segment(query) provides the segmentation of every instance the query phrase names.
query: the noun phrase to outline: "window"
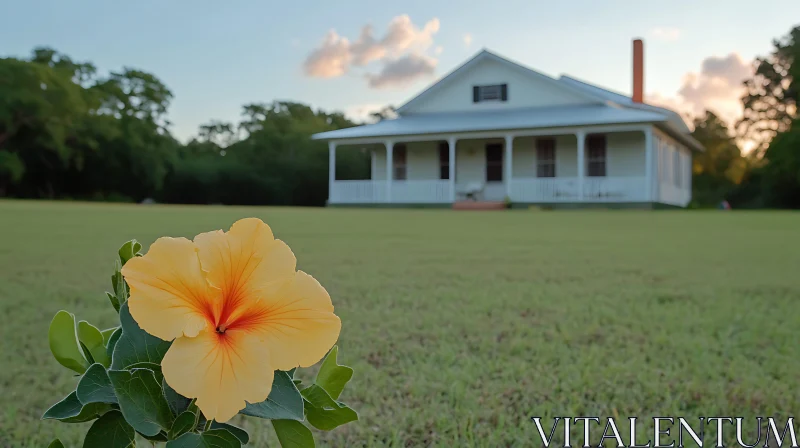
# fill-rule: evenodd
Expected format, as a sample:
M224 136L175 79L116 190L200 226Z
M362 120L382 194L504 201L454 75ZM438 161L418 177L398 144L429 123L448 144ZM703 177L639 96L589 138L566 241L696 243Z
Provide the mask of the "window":
M439 175L441 180L449 180L449 147L448 142L440 142L438 147L439 155L439 167L440 171Z
M544 139L536 139L537 177L555 177L555 140L551 138Z
M394 146L393 153L393 180L406 180L407 176L407 161L406 146L403 144L398 144Z
M588 159L588 176L593 177L602 177L606 176L606 139L605 135L591 135L587 137Z
M507 101L508 93L507 84L499 84L497 85L493 85L473 86L473 102L476 103L480 102Z
M486 157L486 182L499 182L503 180L503 144L487 144L485 149Z
M680 187L681 185L682 160L681 154L677 147L673 153L673 182L676 187Z

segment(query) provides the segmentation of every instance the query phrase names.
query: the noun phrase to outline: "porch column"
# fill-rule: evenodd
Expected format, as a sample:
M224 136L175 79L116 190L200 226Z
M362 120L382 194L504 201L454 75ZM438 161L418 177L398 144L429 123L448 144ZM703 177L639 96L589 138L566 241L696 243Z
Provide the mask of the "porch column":
M505 183L506 191L506 195L510 201L511 195L512 171L513 163L512 165L513 149L513 135L505 135L505 152L504 159L505 169L504 167L505 174L504 178L506 179Z
M448 174L450 193L450 201L455 202L456 195L455 194L455 153L457 141L456 137L452 137L448 140L449 156L449 160L448 164L449 170L449 176Z
M584 195L583 182L584 184L585 160L585 132L581 130L576 133L577 143L577 171L578 201L583 201Z
M386 202L388 203L392 202L392 196L391 192L393 177L393 148L394 142L390 141L385 141L387 159L386 160Z
M334 202L334 192L335 176L335 172L336 164L335 166L336 143L332 141L329 144L329 193L328 204Z
M647 127L644 131L645 139L645 162L646 166L645 173L646 188L645 190L647 201L654 201L653 192L653 174L654 170L653 155L653 133L651 127Z

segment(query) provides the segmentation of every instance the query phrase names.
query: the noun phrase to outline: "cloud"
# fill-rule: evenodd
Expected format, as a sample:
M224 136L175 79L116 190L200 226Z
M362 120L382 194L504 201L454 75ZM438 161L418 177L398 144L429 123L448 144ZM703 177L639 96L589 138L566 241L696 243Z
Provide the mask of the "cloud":
M473 39L471 35L472 34L467 33L465 34L464 34L462 39L465 46L466 47L470 47Z
M434 44L434 35L440 30L440 22L438 18L433 18L421 27L416 26L408 15L399 15L390 20L384 37L376 37L374 29L370 24L363 26L357 39L352 41L340 35L334 30L329 31L318 47L310 52L303 65L305 74L310 77L331 78L345 75L354 67L364 67L374 62L381 66L377 74L368 72L365 76L369 81L369 86L377 88L404 85L406 81L426 75L436 66L437 60L424 54ZM434 50L434 55L439 55L444 49L438 45ZM420 72L412 72L415 67Z
M307 76L326 78L337 77L342 75L347 72L352 56L350 49L350 44L348 40L340 36L332 29L324 38L321 45L309 54L304 64L304 69Z
M434 51L435 54L437 55L441 55L441 54L444 50L442 46L437 46Z
M700 72L690 72L685 75L680 88L675 96L669 96L657 93L648 95L648 102L670 108L686 116L690 119L700 116L707 110L712 111L729 124L733 124L741 117L743 112L741 98L745 92L743 81L753 75L753 65L736 53L732 53L724 57L709 57L702 61Z
M387 34L384 38L382 43L396 56L404 51L415 48L420 50L424 50L430 47L433 42L433 35L439 31L440 27L440 22L438 18L434 18L425 24L422 29L415 27L408 15L403 15L393 18L389 25Z
M374 88L401 87L409 84L419 78L433 75L438 61L428 56L412 53L387 63L384 66L377 75L369 74L367 76L369 86Z
M682 34L682 30L678 28L668 27L656 27L649 32L655 38L660 40L669 41L674 41L679 40Z

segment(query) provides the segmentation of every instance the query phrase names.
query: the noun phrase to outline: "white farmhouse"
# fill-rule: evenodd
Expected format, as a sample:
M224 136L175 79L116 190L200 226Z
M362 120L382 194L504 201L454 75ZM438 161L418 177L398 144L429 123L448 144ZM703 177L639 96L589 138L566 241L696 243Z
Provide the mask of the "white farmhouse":
M691 152L704 151L680 116L673 111L643 103L643 42L635 39L633 47L633 97L629 97L565 76L555 79L484 50L397 109L398 118L367 125L316 134L312 138L330 141L329 205L473 206L481 204L543 205L573 207L593 205L648 208L663 205L685 207L691 200ZM335 170L336 151L367 149L371 154L371 177L367 180L337 180Z

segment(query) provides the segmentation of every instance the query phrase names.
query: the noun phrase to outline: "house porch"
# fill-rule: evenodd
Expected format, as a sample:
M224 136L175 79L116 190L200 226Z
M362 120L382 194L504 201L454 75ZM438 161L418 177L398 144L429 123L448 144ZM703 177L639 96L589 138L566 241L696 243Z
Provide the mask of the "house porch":
M446 206L461 201L508 201L519 204L616 203L643 204L659 202L684 207L690 198L690 176L666 176L656 170L661 152L650 125L630 126L602 126L562 129L540 129L524 131L405 136L377 141L364 139L352 141L342 140L330 142L330 205L413 205ZM336 180L335 161L337 148L346 152L351 147L366 149L371 153L371 174L368 180ZM690 172L691 159L688 154L673 161L675 174Z

